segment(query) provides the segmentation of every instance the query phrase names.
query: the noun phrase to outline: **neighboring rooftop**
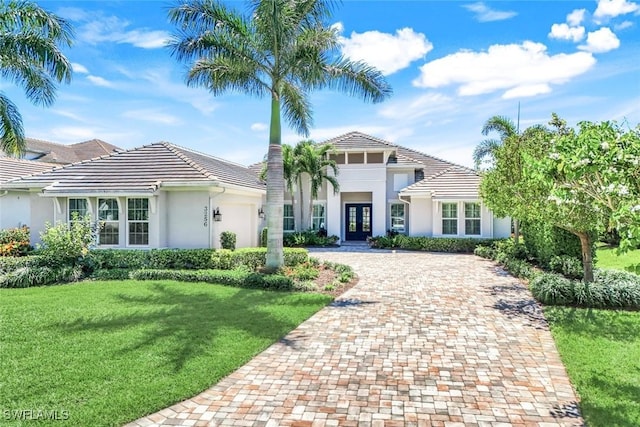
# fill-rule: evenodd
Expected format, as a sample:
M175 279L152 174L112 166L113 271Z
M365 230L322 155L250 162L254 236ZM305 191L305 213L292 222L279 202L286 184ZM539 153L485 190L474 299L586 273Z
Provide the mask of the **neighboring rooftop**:
M0 156L0 183L13 179L50 170L59 165L54 164L8 157Z
M24 158L28 160L59 164L69 164L102 156L107 155L120 150L120 148L99 139L94 139L78 143L66 145L32 138L26 138L26 150Z
M249 169L243 166L197 152L165 142L160 142L129 150L115 152L109 155L64 166L47 172L7 181L4 186L12 188L33 187L44 187L46 193L132 193L152 193L164 184L196 184L209 185L224 184L263 190L265 187Z

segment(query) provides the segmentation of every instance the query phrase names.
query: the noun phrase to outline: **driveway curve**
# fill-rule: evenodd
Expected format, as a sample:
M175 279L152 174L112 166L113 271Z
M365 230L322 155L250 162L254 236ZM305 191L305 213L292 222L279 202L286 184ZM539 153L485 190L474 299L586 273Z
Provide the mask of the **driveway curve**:
M567 426L582 425L576 397L560 359L542 312L525 286L491 262L469 255L373 251L360 246L312 251L315 257L351 265L360 277L358 284L282 339L219 383L195 397L127 425L132 427L177 425L186 426Z

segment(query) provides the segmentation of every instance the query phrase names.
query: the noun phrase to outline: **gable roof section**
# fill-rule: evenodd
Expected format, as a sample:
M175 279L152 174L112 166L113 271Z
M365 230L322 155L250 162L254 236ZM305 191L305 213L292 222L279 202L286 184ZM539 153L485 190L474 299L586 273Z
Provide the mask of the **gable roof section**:
M265 188L246 167L182 148L165 142L159 142L131 150L118 152L105 156L57 168L51 171L12 180L3 184L4 188L19 188L23 187L44 188L45 194L98 193L154 193L161 185L188 185L192 186L231 185L260 190Z
M333 144L337 150L350 150L383 149L396 151L398 162L401 162L410 167L418 167L422 165L424 169L425 177L431 177L437 175L450 168L458 165L412 149L394 144L389 142L360 132L354 131L326 141L324 143Z
M332 144L338 150L350 150L354 149L361 150L379 149L388 150L395 150L395 145L378 138L358 132L351 132L325 141L321 144Z
M34 160L45 162L60 164L69 164L110 154L121 149L100 139L94 139L70 145L61 144L30 138L26 138L26 147L27 151L35 153L38 155Z
M0 156L0 183L24 176L38 173L52 169L59 165L35 161Z
M424 179L405 188L400 191L400 196L429 195L435 199L477 199L479 195L479 188L481 177L473 170L460 166L452 166L438 174Z

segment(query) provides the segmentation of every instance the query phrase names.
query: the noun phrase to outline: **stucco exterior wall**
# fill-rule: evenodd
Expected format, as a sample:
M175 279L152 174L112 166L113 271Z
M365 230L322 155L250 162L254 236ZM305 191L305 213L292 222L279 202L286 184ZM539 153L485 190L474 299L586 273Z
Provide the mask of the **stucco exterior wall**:
M180 248L208 248L210 243L210 225L212 221L209 206L209 191L172 191L165 194L166 201L164 209L160 209L164 214L164 218L166 225L166 237L162 246Z
M511 236L511 218L501 218L493 217L493 238L507 238Z
M30 226L31 215L30 210L30 202L31 198L29 192L14 192L12 191L0 197L0 229L14 228L26 225Z
M55 222L54 215L54 203L53 199L39 196L38 194L32 193L30 197L30 222L31 244L34 245L41 243L40 235L45 229L45 224L48 222L53 224Z
M426 236L428 237L433 235L433 214L432 199L424 197L426 198L412 198L411 203L409 206L409 236Z

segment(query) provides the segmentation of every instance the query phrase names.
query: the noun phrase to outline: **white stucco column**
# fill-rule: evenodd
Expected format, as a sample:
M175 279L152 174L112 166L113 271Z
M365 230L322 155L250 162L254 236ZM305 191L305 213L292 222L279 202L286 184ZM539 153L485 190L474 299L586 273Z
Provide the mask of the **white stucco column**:
M342 240L341 223L341 210L342 210L340 193L334 194L332 190L327 193L326 216L326 223L327 231L328 235L334 235L339 236Z
M372 192L372 208L373 212L372 225L372 235L377 236L386 235L386 226L387 204L386 189L384 186L380 186Z

